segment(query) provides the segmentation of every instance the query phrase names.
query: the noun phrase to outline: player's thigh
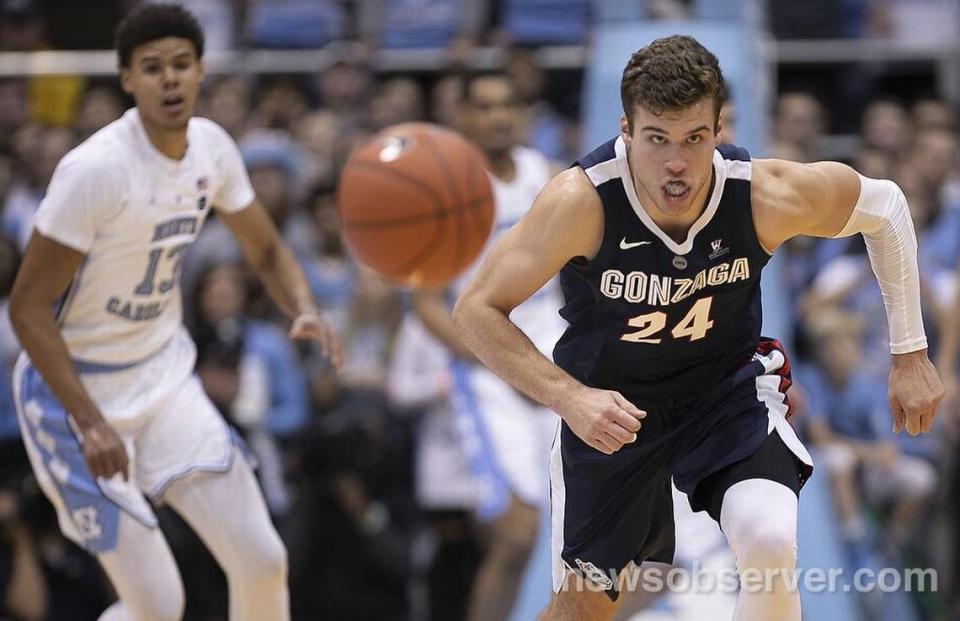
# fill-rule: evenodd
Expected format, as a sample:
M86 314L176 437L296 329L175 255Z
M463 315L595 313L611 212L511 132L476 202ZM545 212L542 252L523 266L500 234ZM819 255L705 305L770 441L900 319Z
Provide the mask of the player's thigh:
M226 472L238 448L239 442L216 408L206 395L198 378L192 376L182 383L178 392L159 409L148 424L138 435L136 443L138 483L147 496L158 502L164 499L167 489L175 482L205 472Z
M166 502L194 529L228 573L236 571L255 574L267 574L286 571L286 551L272 522L265 502L252 469L238 450L226 472L206 472L174 482L165 495Z

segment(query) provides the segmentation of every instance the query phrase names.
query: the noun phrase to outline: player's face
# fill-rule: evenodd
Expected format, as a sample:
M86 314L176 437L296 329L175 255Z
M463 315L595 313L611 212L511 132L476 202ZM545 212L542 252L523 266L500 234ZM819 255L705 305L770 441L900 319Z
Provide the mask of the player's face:
M185 129L193 111L203 73L202 62L197 58L195 48L189 40L176 37L167 37L146 43L134 49L128 67L121 69L121 78L124 91L133 96L143 121L165 130Z
M520 107L516 91L510 81L503 77L494 76L475 79L470 85L463 107L463 128L466 134L487 153L503 153L517 144L520 125Z
M713 172L712 163L714 150L720 141L720 126L716 121L712 99L707 99L688 108L677 111L666 111L658 116L640 106L635 108L632 133L624 116L621 120L621 131L628 150L628 159L638 195L642 202L652 204L661 213L668 216L683 216L694 206L703 206L709 190Z

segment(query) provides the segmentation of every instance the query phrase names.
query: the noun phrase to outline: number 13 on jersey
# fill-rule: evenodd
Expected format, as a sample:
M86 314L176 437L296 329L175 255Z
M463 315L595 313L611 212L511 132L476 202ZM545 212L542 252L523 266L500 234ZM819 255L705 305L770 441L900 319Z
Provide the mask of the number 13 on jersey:
M674 339L689 337L692 342L704 338L714 323L710 316L713 295L696 301L686 315L670 331ZM639 329L622 335L621 340L637 343L660 344L663 338L655 336L666 327L667 314L661 311L656 311L631 318L628 322L629 327Z

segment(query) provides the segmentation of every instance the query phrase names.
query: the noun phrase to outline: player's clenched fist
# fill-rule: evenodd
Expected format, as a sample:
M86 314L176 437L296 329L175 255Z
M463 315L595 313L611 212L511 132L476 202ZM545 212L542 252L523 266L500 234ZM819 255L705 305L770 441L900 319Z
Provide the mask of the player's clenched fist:
M642 419L646 417L646 413L635 406L618 392L591 388L583 386L571 395L556 411L578 437L591 447L609 456L625 445L636 440Z

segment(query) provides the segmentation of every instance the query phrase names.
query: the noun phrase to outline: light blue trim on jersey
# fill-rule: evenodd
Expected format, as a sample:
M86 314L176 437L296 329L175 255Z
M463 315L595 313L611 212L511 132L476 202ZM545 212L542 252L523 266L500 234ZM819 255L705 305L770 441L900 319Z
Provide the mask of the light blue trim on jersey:
M97 374L117 372L127 370L148 361L163 352L170 344L175 335L155 351L140 359L135 361L124 363L101 363L76 359L72 359L73 364L76 371L81 374Z
M511 487L509 481L498 464L493 451L493 443L488 432L473 388L470 381L470 364L460 361L453 361L451 366L454 382L454 402L458 407L454 407L458 420L458 429L463 436L462 444L465 450L469 469L479 484L480 493L476 513L478 518L485 521L497 518L506 510L509 504ZM475 433L479 442L473 442L470 433Z
M81 374L97 374L117 372L129 369L140 364L147 359L121 364L113 364L97 363L74 359L73 362L75 370Z
M28 361L22 368L15 393L16 405L22 428L39 455L51 483L55 487L69 518L82 540L76 542L94 555L114 550L117 543L120 513L121 509L151 529L159 526L156 517L137 511L99 485L87 467L80 441L65 410L43 381L38 371Z
M229 438L228 442L230 447L224 459L220 462L201 464L193 464L169 475L147 492L147 496L151 501L158 503L162 501L163 497L171 485L182 479L201 472L220 473L226 473L232 468L235 455L238 449L254 470L258 468L258 463L256 457L236 430L220 418L222 424Z

